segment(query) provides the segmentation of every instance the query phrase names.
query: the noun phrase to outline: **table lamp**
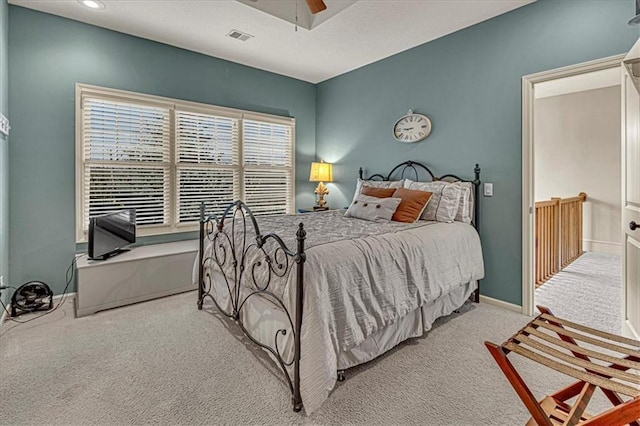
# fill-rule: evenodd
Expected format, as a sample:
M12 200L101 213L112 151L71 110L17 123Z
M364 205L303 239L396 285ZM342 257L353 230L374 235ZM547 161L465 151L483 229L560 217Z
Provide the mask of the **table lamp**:
M319 162L312 162L309 181L312 182L319 182L315 192L318 196L314 210L323 210L327 209L326 202L324 198L329 192L323 182L332 182L332 163L326 163L322 160Z

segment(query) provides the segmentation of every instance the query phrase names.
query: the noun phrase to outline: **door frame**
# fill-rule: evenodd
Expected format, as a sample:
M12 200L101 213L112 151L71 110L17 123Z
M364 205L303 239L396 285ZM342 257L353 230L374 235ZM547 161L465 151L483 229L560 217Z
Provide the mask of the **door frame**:
M538 83L612 68L621 67L625 54L621 54L596 60L555 69L527 75L522 77L522 314L532 316L534 312L534 269L535 265L534 252L534 225L535 221L534 198L534 131L533 127L534 107L534 85Z

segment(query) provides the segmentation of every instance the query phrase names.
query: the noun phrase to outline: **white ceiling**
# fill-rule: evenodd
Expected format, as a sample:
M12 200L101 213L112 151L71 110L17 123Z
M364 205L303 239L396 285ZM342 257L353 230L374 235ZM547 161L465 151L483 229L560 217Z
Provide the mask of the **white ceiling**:
M9 3L57 15L217 57L310 82L317 83L467 27L533 2L528 0L360 0L343 8L345 0L325 0L328 9L319 14L309 30L291 23L235 0L101 0L107 7L102 10L89 9L75 0L9 0ZM296 0L256 0L260 2L280 3L280 11L293 10L295 17ZM254 36L245 42L225 36L234 29ZM300 20L306 10L306 1L298 0L298 15ZM323 21L320 14L331 14L337 7L342 9Z
M535 98L537 99L556 96L614 86L619 86L621 83L621 72L619 67L591 72L570 77L560 78L544 82L535 84L534 88Z

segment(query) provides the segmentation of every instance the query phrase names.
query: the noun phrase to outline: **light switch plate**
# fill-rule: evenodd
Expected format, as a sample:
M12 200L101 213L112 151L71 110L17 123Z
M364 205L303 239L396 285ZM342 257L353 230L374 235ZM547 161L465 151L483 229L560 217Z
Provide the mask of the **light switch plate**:
M489 197L493 196L493 183L484 183L484 192L483 190L484 196Z
M0 113L0 132L8 136L9 134L10 126L9 121L4 115Z

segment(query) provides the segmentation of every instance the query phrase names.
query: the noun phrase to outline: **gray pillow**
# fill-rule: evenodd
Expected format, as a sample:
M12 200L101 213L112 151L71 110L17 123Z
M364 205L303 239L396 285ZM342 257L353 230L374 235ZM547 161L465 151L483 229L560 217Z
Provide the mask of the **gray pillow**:
M433 193L429 202L420 219L424 220L444 222L454 222L460 203L461 186L453 183L443 181L423 182L415 182L407 179L405 182L405 188L431 192Z
M402 200L399 198L379 198L358 194L353 201L345 213L345 217L350 217L362 219L370 221L390 221L394 213Z
M369 180L365 180L358 178L356 184L356 188L353 199L354 201L359 194L360 194L363 186L368 186L378 188L402 188L404 185L404 179L397 181L383 181Z
M457 212L455 217L455 221L459 221L467 223L471 223L472 221L474 210L474 199L473 184L470 182L456 182L453 184L460 186L461 190L460 195L460 204Z

